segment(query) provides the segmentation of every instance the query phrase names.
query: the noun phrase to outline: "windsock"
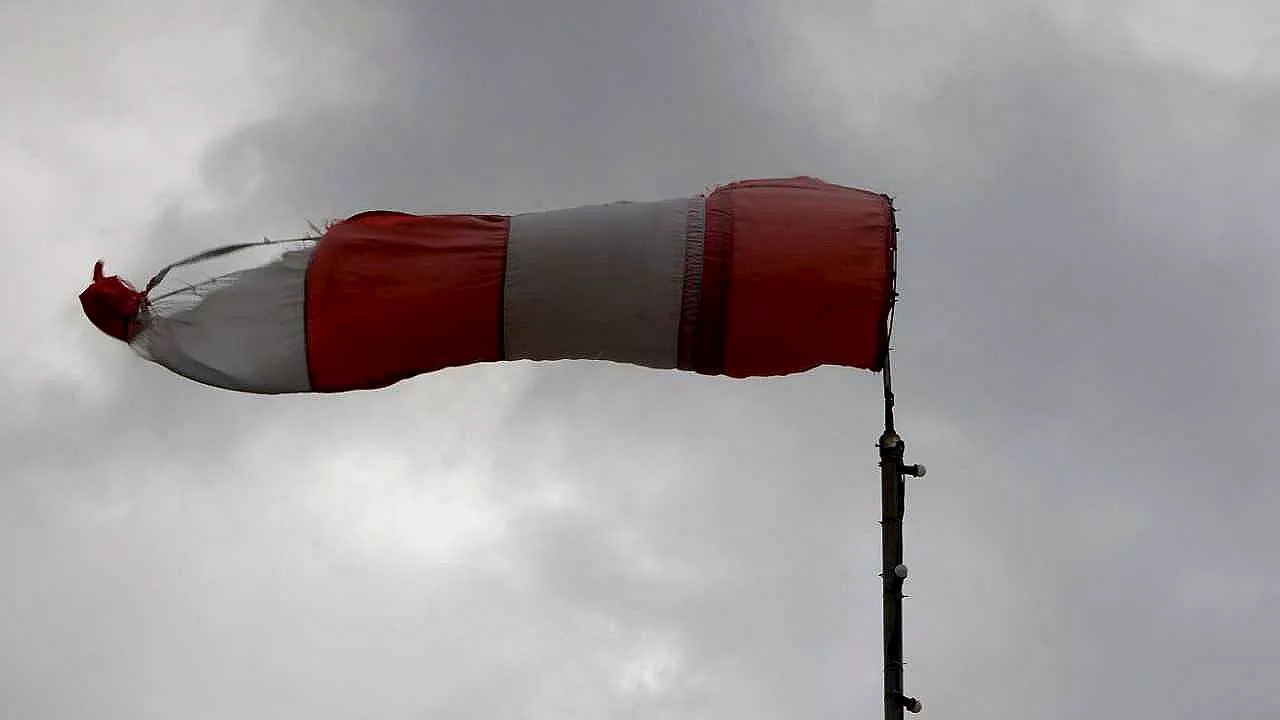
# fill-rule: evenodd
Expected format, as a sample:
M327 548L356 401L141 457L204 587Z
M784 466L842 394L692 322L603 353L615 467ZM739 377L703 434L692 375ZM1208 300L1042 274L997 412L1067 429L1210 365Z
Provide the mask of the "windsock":
M358 214L328 226L319 237L304 238L271 261L163 293L163 280L172 266L197 266L261 243L216 248L165 268L141 290L96 266L92 283L80 296L85 314L101 331L130 345L139 355L189 379L220 388L253 393L339 392L382 388L424 373L481 363L513 361L596 360L738 378L789 375L828 365L881 371L887 349L888 319L895 295L896 225L889 196L806 177L736 181L693 196L657 201L625 202L510 215L465 213L424 215L378 210Z

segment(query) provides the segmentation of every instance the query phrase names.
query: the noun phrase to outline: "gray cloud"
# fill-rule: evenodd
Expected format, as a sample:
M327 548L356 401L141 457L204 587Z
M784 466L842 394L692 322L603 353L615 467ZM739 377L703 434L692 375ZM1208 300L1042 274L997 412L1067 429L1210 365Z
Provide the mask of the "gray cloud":
M1277 667L1272 530L1276 343L1268 187L1276 162L1274 86L1264 78L1227 78L1144 54L1128 37L994 4L949 22L879 3L855 11L814 3L785 14L762 2L710 11L680 3L479 3L457 6L405 3L373 12L339 4L275 4L261 22L255 64L278 109L224 136L203 154L200 202L186 194L160 210L138 255L162 262L209 243L274 234L366 208L512 210L683 194L738 176L806 173L892 192L902 207L903 289L896 344L901 423L914 456L932 469L909 495L908 686L937 711L958 718L1000 715L1191 717L1213 710L1262 719L1279 710L1262 683ZM0 714L17 717L423 716L832 717L879 712L877 377L826 369L783 381L726 381L589 363L466 368L351 397L255 398L208 391L112 352L94 350L111 371L110 395L90 402L74 377L11 389L24 411L0 422L7 466L0 536L9 590L0 619ZM64 307L49 317L85 324Z

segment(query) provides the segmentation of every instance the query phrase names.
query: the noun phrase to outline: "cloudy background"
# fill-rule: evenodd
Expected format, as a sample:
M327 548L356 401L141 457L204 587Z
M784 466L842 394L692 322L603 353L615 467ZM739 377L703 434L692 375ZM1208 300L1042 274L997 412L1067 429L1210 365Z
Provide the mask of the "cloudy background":
M162 263L211 245L292 234L362 209L517 211L685 195L734 178L804 174L893 193L900 207L902 280L895 373L908 459L931 467L908 491L907 687L939 718L1277 718L1280 698L1267 687L1280 673L1280 490L1276 206L1280 160L1280 7L1265 1L970 2L505 0L357 3L42 2L0 2L0 206L4 215L0 288L8 314L0 372L0 718L82 718L874 718L880 713L878 377L835 368L769 381L733 381L590 363L520 364L447 370L378 392L329 397L255 397L209 390L142 362L84 322L76 300L96 259L140 283Z

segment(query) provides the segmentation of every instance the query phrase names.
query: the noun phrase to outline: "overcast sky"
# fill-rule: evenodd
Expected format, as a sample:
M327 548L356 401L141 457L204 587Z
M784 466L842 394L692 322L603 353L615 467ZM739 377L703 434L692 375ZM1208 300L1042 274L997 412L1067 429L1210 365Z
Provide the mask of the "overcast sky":
M10 312L0 358L0 717L18 719L585 718L748 720L879 717L881 676L878 493L879 377L831 367L783 379L737 381L587 362L471 367L430 374L381 391L337 396L257 397L207 389L142 361L85 322L76 300L96 259L137 282L181 255L217 244L286 236L363 209L519 211L684 196L733 179L804 174L894 194L900 207L902 304L897 315L895 381L908 458L931 468L907 498L906 686L937 718L1280 718L1280 584L1280 493L1277 190L1280 185L1280 6L1268 0L1041 2L481 0L466 2L0 2L1 293Z

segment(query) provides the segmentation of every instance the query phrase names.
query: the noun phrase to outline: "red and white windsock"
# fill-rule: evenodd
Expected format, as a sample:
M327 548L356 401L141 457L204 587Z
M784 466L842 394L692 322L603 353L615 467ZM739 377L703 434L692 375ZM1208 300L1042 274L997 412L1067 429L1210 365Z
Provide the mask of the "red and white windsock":
M629 202L514 215L470 214L422 215L373 210L350 217L271 262L164 295L153 291L167 268L141 292L99 267L80 300L88 318L107 334L127 342L144 357L190 379L218 387L254 393L333 392L380 388L426 372L478 363L517 360L592 359L734 377L777 376L833 365L880 371L886 350L888 315L894 295L895 214L888 196L804 177L735 182L696 196L653 202ZM185 264L237 250L238 246L211 251Z

